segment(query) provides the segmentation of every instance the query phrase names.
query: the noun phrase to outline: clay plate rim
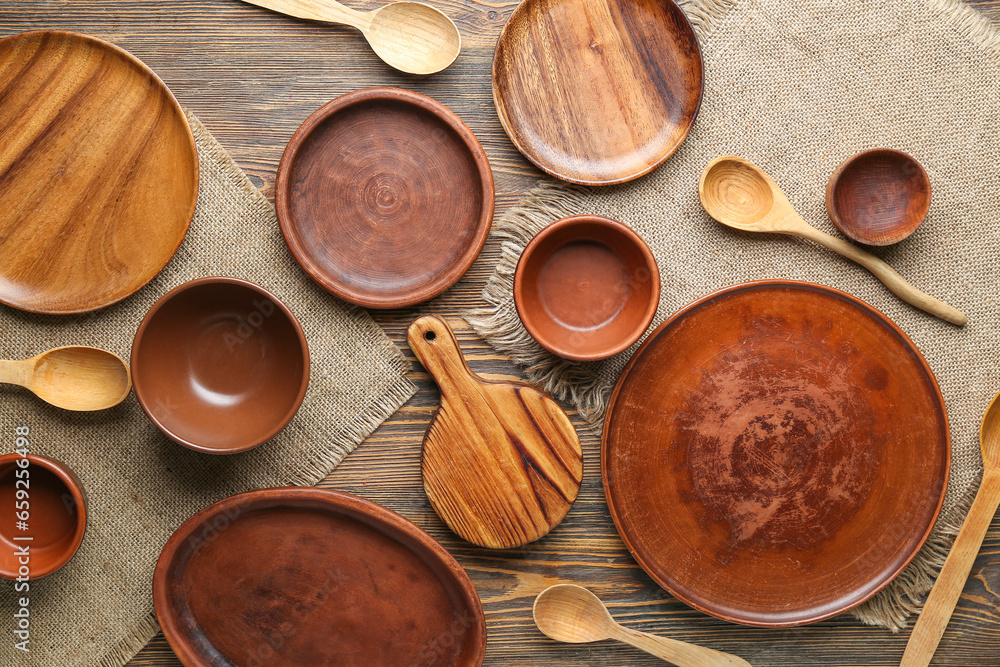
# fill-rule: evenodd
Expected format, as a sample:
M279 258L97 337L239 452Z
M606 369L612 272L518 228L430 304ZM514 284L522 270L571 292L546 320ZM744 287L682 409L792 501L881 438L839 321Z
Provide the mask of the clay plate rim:
M665 154L658 158L653 164L622 177L606 179L585 179L570 177L562 173L555 167L543 164L532 155L532 151L515 138L515 134L505 112L503 98L498 89L497 80L498 57L502 45L509 40L507 33L510 26L521 13L528 11L526 7L529 3L547 0L523 0L514 10L504 27L497 41L491 67L491 84L494 106L505 133L520 153L538 168L552 176L570 183L592 186L611 185L625 183L641 177L655 170L674 154L686 140L699 114L704 95L705 67L699 39L687 15L674 0L667 0L684 19L687 27L694 39L695 50L701 71L699 91L695 106L681 135L675 144L665 149Z
M409 307L429 300L448 290L469 270L480 254L491 229L495 205L495 191L492 171L482 145L471 130L458 115L442 104L423 94L395 87L371 87L347 93L328 102L311 114L296 131L290 139L280 160L275 183L276 212L282 234L294 258L310 277L325 289L341 299L367 308L382 309ZM330 278L305 255L305 247L298 236L296 224L291 212L291 172L299 151L309 139L313 130L338 113L349 107L368 102L391 102L408 104L431 114L448 125L462 140L477 167L482 188L481 192L484 204L476 223L477 231L464 256L447 271L437 276L434 283L403 293L376 298L359 294Z
M632 345L645 333L656 314L660 301L661 283L658 265L649 247L639 234L621 222L599 215L584 214L562 218L544 228L533 237L522 252L515 270L513 293L516 310L523 325L533 339L550 352L564 358L577 361L594 361L606 359L622 352ZM524 267L542 240L561 230L574 227L583 223L597 224L614 230L630 240L639 249L645 260L653 283L653 292L640 326L620 343L603 351L590 354L578 354L565 351L558 344L546 339L532 322L530 317L525 317L526 312L523 302L523 279Z
M193 186L191 200L183 231L179 236L178 242L159 268L130 292L99 304L73 309L41 309L16 303L4 298L0 292L0 303L24 311L38 314L59 315L69 315L87 313L102 309L120 302L136 293L151 282L170 262L176 254L187 235L195 213L200 185L200 166L199 153L190 124L183 109L170 89L152 69L136 56L123 48L100 38L72 31L58 30L37 30L12 34L0 39L0 47L6 42L29 37L33 38L48 35L64 36L95 44L125 59L152 78L182 121L193 157Z
M412 522L387 508L356 495L330 489L299 487L285 487L256 490L237 494L216 502L195 514L174 531L161 551L154 572L152 585L155 611L165 637L181 661L188 667L212 667L207 663L201 662L197 653L184 642L172 612L171 599L168 595L168 575L178 551L192 532L207 519L235 507L240 508L250 504L256 505L255 510L266 506L268 500L274 506L290 500L306 500L328 504L332 510L361 520L373 530L388 528L383 533L391 536L404 535L411 538L449 571L452 583L458 584L465 603L475 616L479 639L474 664L481 665L484 659L487 640L485 617L480 598L466 571L448 551L425 531Z
M633 355L620 375L609 400L602 431L600 468L605 498L617 531L633 557L646 573L662 588L689 606L708 615L730 622L749 626L771 628L803 626L831 618L855 608L873 597L898 577L921 550L929 537L939 517L947 493L951 464L951 438L948 414L938 382L922 353L909 337L890 319L871 305L843 291L824 285L802 281L775 279L746 282L720 289L696 300L683 307L653 330ZM639 362L647 347L653 343L662 331L715 298L742 291L759 289L767 287L790 287L828 293L856 305L888 326L915 354L934 389L943 418L945 437L945 479L931 519L926 529L910 555L866 597L840 609L793 622L748 622L731 615L719 613L693 601L673 590L668 584L652 574L643 557L635 549L629 536L623 530L608 482L607 467L609 429L616 399L633 366Z
M162 433L175 442L195 451L216 455L226 455L247 451L263 444L272 438L288 425L300 408L309 384L311 369L310 355L307 340L301 324L291 311L277 296L260 286L242 279L227 277L203 277L182 284L170 290L159 299L145 315L134 337L130 358L130 363L134 393L143 411L150 420ZM152 414L148 407L140 372L135 371L142 366L137 364L137 350L144 333L156 313L175 296L190 289L209 284L226 284L246 287L271 300L284 314L291 323L295 331L301 347L304 364L303 371L303 379L292 407L279 423L260 440L237 448L226 449L210 448L189 441L175 434Z

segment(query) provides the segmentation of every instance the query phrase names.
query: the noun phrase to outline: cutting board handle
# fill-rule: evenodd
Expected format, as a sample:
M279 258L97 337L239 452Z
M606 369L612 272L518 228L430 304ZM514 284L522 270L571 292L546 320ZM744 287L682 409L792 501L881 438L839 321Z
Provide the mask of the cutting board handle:
M419 360L435 380L443 393L456 391L477 381L475 377L466 364L456 337L449 325L440 317L433 315L426 315L415 320L408 329L408 342L411 349Z

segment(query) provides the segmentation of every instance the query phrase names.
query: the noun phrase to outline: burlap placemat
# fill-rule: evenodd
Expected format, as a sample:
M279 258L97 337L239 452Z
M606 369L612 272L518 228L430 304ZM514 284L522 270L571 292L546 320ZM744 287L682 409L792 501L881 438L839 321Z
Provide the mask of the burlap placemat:
M982 471L977 433L982 413L1000 385L1000 197L1000 35L982 15L954 0L899 0L892 2L831 2L827 0L699 0L684 7L699 33L706 67L704 101L694 129L681 149L653 174L625 186L589 190L544 184L496 225L492 243L501 243L502 257L483 294L491 308L470 315L471 324L500 351L514 356L533 380L599 422L609 393L632 350L600 364L574 364L551 357L528 336L517 318L511 295L513 271L524 245L546 223L569 214L599 213L628 223L651 245L662 274L662 298L654 325L694 299L728 285L762 278L786 278L817 282L845 290L876 306L902 327L923 352L939 380L952 423L953 461L949 492L941 518L927 546L893 585L854 612L862 621L899 630L938 571ZM824 249L786 237L734 232L709 219L698 202L697 183L704 166L717 155L736 154L750 159L771 174L806 220L835 235L823 203L827 179L842 160L864 149L884 146L901 149L921 160L932 180L933 201L929 217L912 238L878 253L918 287L966 312L971 322L961 330L901 303L870 274Z
M118 305L86 316L42 317L0 306L0 358L20 359L59 345L82 344L106 348L127 359L138 323L155 300L180 283L207 275L234 276L252 281L275 293L299 318L309 342L312 366L309 390L296 417L276 438L247 453L221 457L196 453L165 439L145 417L133 396L111 411L79 415L50 408L24 390L0 387L0 452L13 451L16 426L29 426L31 451L63 460L79 474L89 495L87 536L72 563L50 577L30 584L31 653L21 654L13 648L13 636L6 631L0 652L3 664L70 667L117 666L124 664L158 632L152 604L151 581L156 558L171 532L188 517L218 499L250 489L293 484L308 485L318 482L416 390L405 376L409 364L366 312L345 304L315 285L296 265L281 236L273 209L201 123L189 115L199 152L201 181L196 215L179 253L152 283ZM18 596L11 584L0 586L0 614L9 626Z

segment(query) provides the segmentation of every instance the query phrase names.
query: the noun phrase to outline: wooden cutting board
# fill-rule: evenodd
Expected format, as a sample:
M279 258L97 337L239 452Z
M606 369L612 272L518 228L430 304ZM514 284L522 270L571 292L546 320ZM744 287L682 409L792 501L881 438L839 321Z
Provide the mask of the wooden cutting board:
M423 439L422 472L425 491L438 516L460 537L485 548L512 548L538 540L562 521L578 495L582 477L582 453L578 437L568 417L552 398L522 383L485 381L468 368L452 329L438 316L423 316L410 325L407 339L413 352L437 382L441 392L441 405Z

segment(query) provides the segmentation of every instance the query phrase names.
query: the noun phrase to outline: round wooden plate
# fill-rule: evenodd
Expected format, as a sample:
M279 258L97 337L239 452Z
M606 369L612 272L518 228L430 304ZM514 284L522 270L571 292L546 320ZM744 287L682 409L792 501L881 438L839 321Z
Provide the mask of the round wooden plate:
M470 129L449 109L422 94L395 88L371 88L350 93L331 101L312 114L295 133L282 156L276 180L276 208L282 232L299 265L319 284L344 300L370 308L410 307L439 295L460 279L481 252L491 225L494 207L494 184L486 154Z
M591 185L622 183L650 172L672 155L685 139L697 115L703 91L703 64L697 38L685 14L672 0L525 0L513 13L500 38L494 55L492 77L494 103L508 136L521 153L544 171L567 181Z
M485 620L479 598L465 571L441 545L414 524L381 506L350 494L315 488L277 488L239 494L209 506L184 523L165 544L154 573L153 594L156 612L166 639L186 667L242 667L279 664L285 667L396 667L400 665L424 665L428 667L475 667L483 662L486 640Z
M932 372L909 338L881 313L856 298L825 286L786 281L767 281L730 287L691 304L656 329L632 357L613 393L603 432L602 461L606 499L621 536L641 567L670 593L697 609L729 621L765 627L802 625L834 616L870 598L899 574L923 545L939 513L947 487L950 459L950 438L944 403Z
M0 40L0 302L31 312L62 314L86 312L102 308L133 294L164 268L180 246L194 214L198 188L198 162L195 143L184 113L166 86L146 65L124 50L98 39L73 33L44 31L18 34Z

